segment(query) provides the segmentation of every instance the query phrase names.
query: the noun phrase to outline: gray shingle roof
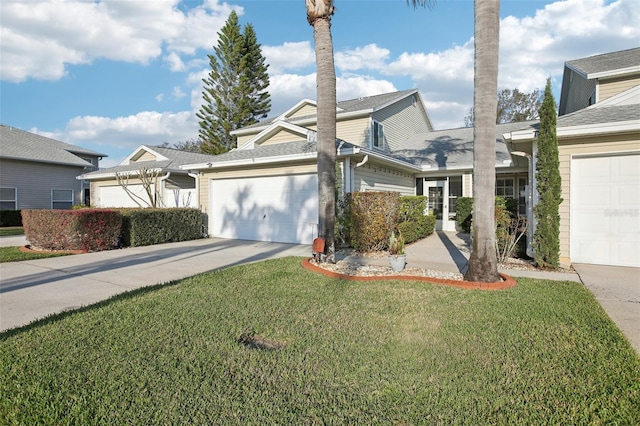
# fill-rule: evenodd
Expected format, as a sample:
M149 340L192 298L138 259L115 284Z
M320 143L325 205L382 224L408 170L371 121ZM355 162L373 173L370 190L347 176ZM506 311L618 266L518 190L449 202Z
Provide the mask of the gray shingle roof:
M566 64L579 71L587 75L595 73L609 72L636 66L640 66L640 48L636 48L626 50L608 53L575 60L567 61Z
M385 105L391 102L402 98L416 91L416 89L409 89L411 90L400 91L365 97L342 101L337 102L337 107L342 110L337 114L346 113L350 113L360 111L365 111L377 108ZM279 117L274 117L249 126L244 127L245 129L250 128L257 128L267 126L275 121ZM293 119L287 119L287 121L296 122L316 117L316 115L309 115L296 117Z
M623 105L601 106L596 105L568 114L558 117L557 122L557 127L569 127L585 125L609 123L634 120L640 119L640 104Z
M74 154L96 157L105 157L106 155L90 150L12 127L0 124L0 157L15 159L86 167L90 165L87 161Z
M429 165L432 169L473 168L473 128L459 128L415 134L402 144L402 148L393 152L393 156L417 165ZM526 122L501 124L496 127L496 166L503 166L505 161L510 161L511 157L502 135L505 133L526 128L535 122Z

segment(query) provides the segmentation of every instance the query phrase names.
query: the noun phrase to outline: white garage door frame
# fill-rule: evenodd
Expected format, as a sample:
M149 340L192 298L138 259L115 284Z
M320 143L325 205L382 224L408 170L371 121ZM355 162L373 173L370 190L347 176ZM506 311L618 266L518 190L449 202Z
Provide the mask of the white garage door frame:
M640 267L640 151L610 154L576 155L571 157L570 194L570 249L572 262L621 266Z
M311 244L317 233L318 209L318 198L317 194L318 182L316 173L279 175L220 179L210 179L209 232L213 237L248 240L306 244Z
M99 200L100 206L105 208L112 207L116 208L123 207L140 207L127 193L120 185L114 185L112 186L103 186L99 187ZM134 184L132 185L127 185L129 190L147 200L148 198L147 194L142 184Z

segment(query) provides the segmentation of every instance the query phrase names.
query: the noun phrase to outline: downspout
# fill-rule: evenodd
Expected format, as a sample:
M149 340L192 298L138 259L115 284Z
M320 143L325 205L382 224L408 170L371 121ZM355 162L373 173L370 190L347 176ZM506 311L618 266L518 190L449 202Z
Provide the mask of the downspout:
M188 173L188 176L194 178L195 182L195 191L196 189L195 196L195 204L202 212L202 206L200 206L199 195L200 195L199 191L200 187L199 182L199 174L197 173Z
M160 200L164 205L166 208L166 204L164 202L164 198L166 194L166 187L165 180L166 180L170 177L171 173L172 172L167 172L167 174L159 179L161 183L160 184L161 195ZM158 192L157 189L155 193L156 199L156 205L157 207L157 202Z
M365 156L362 161L358 162L360 163L355 164L354 169L354 177L355 175L355 169L360 167L364 165L368 162L369 158L369 155L365 155Z

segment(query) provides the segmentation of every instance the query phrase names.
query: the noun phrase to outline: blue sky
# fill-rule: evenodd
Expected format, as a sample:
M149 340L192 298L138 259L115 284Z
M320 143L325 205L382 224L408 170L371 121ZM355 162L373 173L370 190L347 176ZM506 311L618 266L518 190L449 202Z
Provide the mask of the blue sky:
M217 42L217 34L232 9L238 12L241 24L253 24L269 66L273 117L304 98L315 99L315 70L312 28L307 24L304 0L264 0L220 2L213 0L97 0L93 1L3 0L0 4L0 122L107 154L100 166L107 167L117 164L141 144L155 145L197 138L198 126L195 114L201 104L201 80L208 71L207 56ZM343 100L418 87L436 129L460 127L473 99L473 0L437 0L432 8L412 8L403 0L335 0L336 12L332 21L338 100ZM547 77L551 77L557 102L564 61L640 46L640 0L573 0L543 1L501 0L500 87L530 91L544 86Z

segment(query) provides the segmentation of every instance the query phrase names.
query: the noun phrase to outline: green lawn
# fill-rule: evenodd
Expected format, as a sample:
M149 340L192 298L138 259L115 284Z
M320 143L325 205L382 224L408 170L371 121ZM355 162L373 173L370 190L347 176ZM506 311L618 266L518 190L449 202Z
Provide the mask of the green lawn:
M0 236L7 236L24 235L24 232L23 227L0 227Z
M52 257L56 257L69 255L71 253L56 253L48 252L44 253L32 252L22 252L19 247L0 247L0 263L9 262L23 261L28 260L45 258Z
M516 288L490 293L410 281L352 282L327 278L302 269L299 258L286 258L200 275L165 286L138 291L82 310L48 318L35 325L0 334L0 424L386 424L534 424L640 424L640 359L587 290L579 283L520 279ZM246 330L286 347L271 351L249 349L236 341Z

